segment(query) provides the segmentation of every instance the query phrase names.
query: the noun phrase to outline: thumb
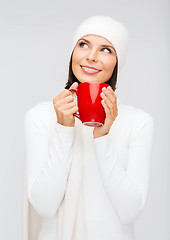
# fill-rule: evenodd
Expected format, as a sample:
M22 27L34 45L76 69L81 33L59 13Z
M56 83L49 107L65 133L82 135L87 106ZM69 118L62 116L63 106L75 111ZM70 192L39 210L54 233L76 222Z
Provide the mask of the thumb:
M69 89L73 89L71 88L77 89L78 85L77 81L76 83L75 81L70 87Z

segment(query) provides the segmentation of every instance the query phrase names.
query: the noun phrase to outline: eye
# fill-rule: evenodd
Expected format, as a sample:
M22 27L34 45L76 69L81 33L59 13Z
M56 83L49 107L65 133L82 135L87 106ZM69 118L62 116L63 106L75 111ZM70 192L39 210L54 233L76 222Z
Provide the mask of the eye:
M88 45L84 42L80 42L79 45L79 46L83 47L85 44L87 46ZM86 47L86 48L87 48L88 47Z
M104 48L101 50L108 50L106 52L112 53L110 52L112 51L108 48Z

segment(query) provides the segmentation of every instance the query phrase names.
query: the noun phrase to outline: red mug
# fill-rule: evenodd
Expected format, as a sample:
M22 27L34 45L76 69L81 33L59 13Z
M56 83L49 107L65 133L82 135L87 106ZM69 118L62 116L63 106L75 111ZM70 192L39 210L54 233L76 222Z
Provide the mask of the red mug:
M74 91L76 93L77 97L77 103L79 111L79 113L75 113L74 116L81 120L84 125L94 127L103 125L106 117L104 108L101 102L102 100L101 96L100 95L102 91L102 88L105 87L107 88L109 85L105 83L93 82L83 82L85 83L80 83L77 88L78 89L70 89L70 91Z

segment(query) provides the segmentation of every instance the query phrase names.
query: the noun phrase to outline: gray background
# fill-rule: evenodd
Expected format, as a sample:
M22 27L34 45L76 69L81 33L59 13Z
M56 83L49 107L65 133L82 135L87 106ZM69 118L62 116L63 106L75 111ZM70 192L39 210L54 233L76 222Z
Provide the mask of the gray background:
M116 93L121 103L129 104L142 109L149 113L155 119L155 132L151 165L151 173L150 188L147 204L142 214L135 224L135 230L136 240L170 240L170 210L169 204L170 200L169 155L169 126L170 118L168 101L170 100L168 94L169 88L168 73L169 59L169 47L168 43L169 33L169 2L165 0L149 0L89 1L44 1L34 0L30 1L0 1L0 107L1 111L0 124L0 228L0 239L9 240L22 240L21 234L22 226L22 196L24 152L24 115L27 110L39 102L51 100L64 88L68 72L68 65L72 36L80 21L93 15L109 15L124 24L129 30L130 38L128 54L125 65L119 75L118 82L118 88Z

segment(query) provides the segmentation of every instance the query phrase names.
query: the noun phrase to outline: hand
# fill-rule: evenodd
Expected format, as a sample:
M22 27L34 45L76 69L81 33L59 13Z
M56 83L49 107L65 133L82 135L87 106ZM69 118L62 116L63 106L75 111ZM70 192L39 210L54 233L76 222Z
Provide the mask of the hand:
M100 137L105 135L109 133L111 127L118 114L117 103L117 98L112 88L110 86L106 88L105 87L102 89L102 93L99 95L104 99L101 101L105 111L106 116L105 121L103 126L95 127L93 131L93 134L94 138Z
M56 112L57 116L57 122L62 125L67 126L74 127L75 123L75 117L72 115L78 111L78 107L77 107L75 102L74 100L73 93L67 89L66 89L63 91L55 97L54 96L53 102L54 108ZM73 88L77 88L78 84L79 83L75 82L71 85L70 89Z

